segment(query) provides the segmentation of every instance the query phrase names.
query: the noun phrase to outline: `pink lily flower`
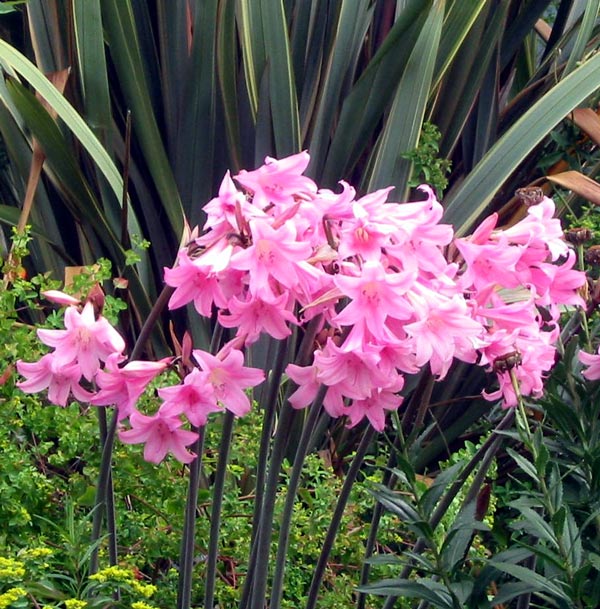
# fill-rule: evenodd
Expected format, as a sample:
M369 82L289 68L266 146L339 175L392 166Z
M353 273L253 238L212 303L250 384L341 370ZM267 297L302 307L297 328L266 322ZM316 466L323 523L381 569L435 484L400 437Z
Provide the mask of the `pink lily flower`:
M77 361L83 375L90 382L99 368L101 361L106 361L112 353L122 353L125 348L125 343L122 337L110 324L106 319L100 316L96 320L92 303L88 302L80 313L73 305L65 310L65 330L37 329L37 335L43 343L56 349L54 354L57 365L68 365Z
M78 400L84 402L89 402L94 395L80 386L81 372L79 365L75 363L64 364L57 360L55 352L44 355L39 361L31 363L21 361L17 361L17 369L20 375L24 376L27 380L18 382L17 386L26 393L37 393L48 388L48 398L50 402L65 408L70 393Z
M144 457L147 461L157 464L161 462L169 452L182 463L191 463L197 456L184 448L197 440L199 434L181 428L183 422L176 416L169 416L160 410L152 416L143 415L135 409L128 418L132 429L119 431L119 437L122 442L131 444L144 443Z

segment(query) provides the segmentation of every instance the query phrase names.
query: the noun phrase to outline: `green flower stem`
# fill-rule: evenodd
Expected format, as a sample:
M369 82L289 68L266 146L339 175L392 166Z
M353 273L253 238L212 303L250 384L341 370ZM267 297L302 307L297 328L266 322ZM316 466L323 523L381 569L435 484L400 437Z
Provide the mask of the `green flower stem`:
M321 386L308 414L299 440L294 458L292 471L288 482L285 502L281 518L272 588L270 607L274 609L279 609L282 597L287 553L289 545L290 530L297 490L300 483L304 463L310 444L314 429L317 425L321 411L321 404L327 390L327 386Z
M306 605L306 609L315 609L319 591L329 558L353 485L360 470L363 464L364 458L376 432L376 431L370 424L366 429L347 473L324 541L323 546L314 571L308 594L308 599Z
M198 491L202 461L205 427L197 428L198 438L193 449L197 456L190 464L188 490L185 509L184 523L180 550L179 583L176 609L189 609L191 604L191 598L195 540L195 531L197 504Z
M588 326L587 311L583 307L579 312L581 319L581 323L585 338L586 345L588 352L592 353L593 351L592 343ZM579 270L584 273L586 272L585 265L585 260L584 253L583 244L578 244L577 249Z
M204 607L213 607L219 543L219 537L224 489L230 447L233 434L234 416L231 412L227 411L224 416L219 449L219 454L213 490L213 500L211 512L211 521L209 543L207 553L207 561L205 581Z

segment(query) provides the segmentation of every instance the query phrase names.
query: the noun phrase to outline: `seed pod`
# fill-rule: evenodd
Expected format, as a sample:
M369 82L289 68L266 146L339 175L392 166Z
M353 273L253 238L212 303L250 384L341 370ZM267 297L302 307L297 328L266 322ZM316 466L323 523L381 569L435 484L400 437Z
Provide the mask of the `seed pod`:
M493 365L493 369L495 372L502 373L507 372L519 365L522 364L522 357L520 351L513 351L498 357L494 360Z
M591 240L593 235L592 231L588 228L579 227L575 227L570 229L565 232L565 239L574 245L580 245L587 242Z
M520 188L515 191L515 196L524 204L528 206L534 205L540 203L543 199L545 195L541 187L537 187L527 186L529 187Z

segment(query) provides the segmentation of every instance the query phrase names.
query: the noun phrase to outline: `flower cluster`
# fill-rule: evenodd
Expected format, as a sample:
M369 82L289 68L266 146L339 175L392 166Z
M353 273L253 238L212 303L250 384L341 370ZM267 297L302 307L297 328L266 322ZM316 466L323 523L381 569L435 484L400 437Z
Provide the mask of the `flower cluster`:
M454 359L481 365L498 375L499 389L484 396L511 406L517 403L506 362L511 359L523 394L540 395L544 376L554 363L560 306L583 304L577 292L586 278L572 267L576 258L566 244L550 198L530 207L525 218L506 230L497 229L497 216L488 217L470 237L455 240L452 227L441 223L443 209L428 186L421 186L422 201L401 204L388 202L391 187L359 197L349 184L342 182L340 192L320 188L303 173L310 159L305 152L280 160L268 158L262 167L223 178L218 195L205 206L205 226L189 230L174 266L163 271L166 284L171 287L170 310L192 303L199 315L212 318L235 335L216 355L190 347L180 384L157 390L163 403L151 417L136 410L136 402L149 381L166 367L167 362L125 362L123 341L91 305L71 303L65 316L66 331L40 330L40 339L56 350L35 364L19 363L19 372L28 379L19 385L27 392L49 387L49 400L64 405L69 394L97 405L116 404L121 421L127 419L130 428L119 432L123 442L145 443L145 458L158 463L169 452L185 463L195 456L186 449L198 435L184 427L186 421L196 428L205 424L209 415L224 408L241 417L251 408L247 390L263 382L264 371L245 366L243 350L264 334L280 341L311 328L313 345L312 361L289 363L285 373L297 387L289 399L294 409L309 406L324 386L323 406L332 417L346 416L351 427L366 418L378 431L384 428L386 411L398 409L405 376L427 367L439 380L446 376ZM93 396L79 384L81 377L101 388Z

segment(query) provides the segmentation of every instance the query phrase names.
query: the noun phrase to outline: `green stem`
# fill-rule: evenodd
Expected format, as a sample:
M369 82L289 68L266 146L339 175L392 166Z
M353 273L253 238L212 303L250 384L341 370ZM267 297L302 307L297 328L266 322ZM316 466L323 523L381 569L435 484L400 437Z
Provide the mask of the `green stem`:
M197 455L190 465L188 488L185 510L184 523L180 549L179 582L177 605L177 609L189 609L191 605L192 579L193 574L195 529L198 492L202 460L205 427L197 428L198 438L194 447L194 451Z
M206 582L205 587L204 607L213 607L218 555L219 537L224 489L229 453L233 433L234 415L228 411L224 414L218 460L213 491L213 502L211 512L211 522L209 544L207 552Z
M306 609L315 609L319 591L333 545L354 483L359 472L370 444L376 432L370 424L365 431L346 476L324 541L323 546L314 571L308 594L308 599L306 605Z

